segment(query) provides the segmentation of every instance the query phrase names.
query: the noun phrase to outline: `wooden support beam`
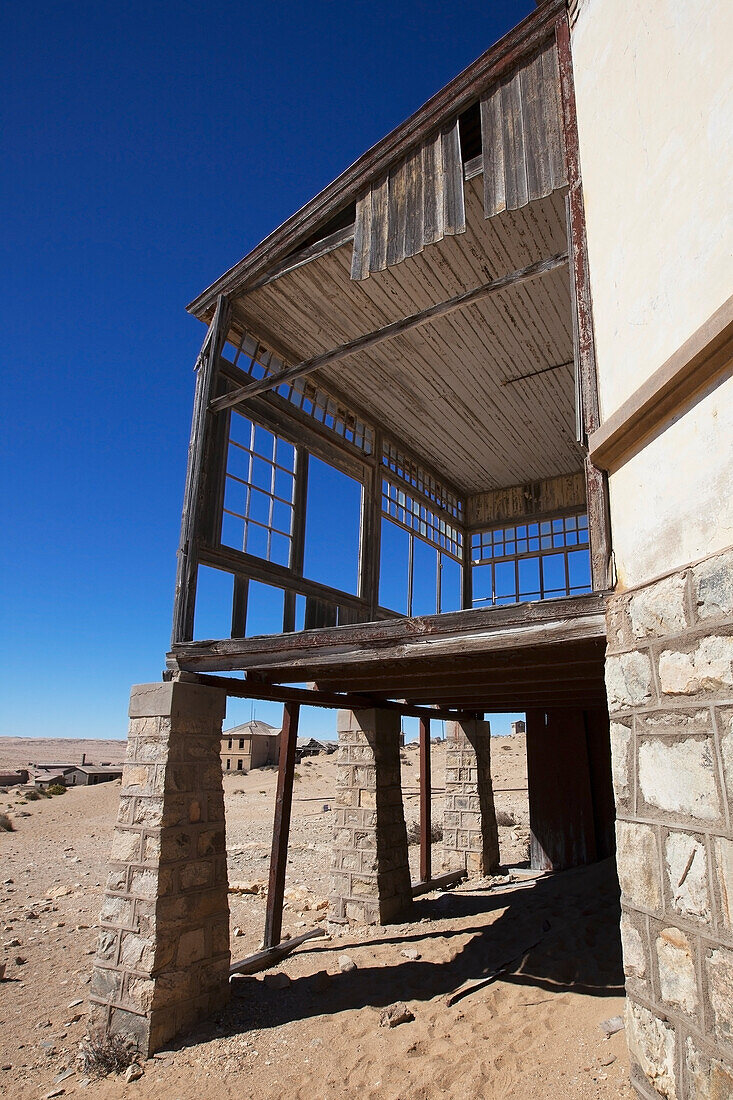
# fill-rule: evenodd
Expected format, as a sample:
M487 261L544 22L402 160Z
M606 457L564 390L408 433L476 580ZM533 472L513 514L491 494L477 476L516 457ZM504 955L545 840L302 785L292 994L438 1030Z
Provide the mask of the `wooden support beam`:
M457 871L451 871L426 881L422 881L412 886L412 894L413 898L437 889L446 889L459 883L468 876L466 870L459 870Z
M231 965L229 970L230 976L241 974L252 974L268 968L288 955L297 947L308 940L326 935L324 929L316 928L270 948L259 951L245 959Z
M330 692L265 683L248 678L244 680L201 673L180 672L168 674L179 679L225 690L228 696L318 707L326 709L343 709L347 710L377 708L393 710L410 717L426 717L449 721L473 716L473 711L458 709L414 706L393 700L366 695Z
M579 442L584 443L599 427L600 419L594 332L585 217L581 175L576 104L568 17L564 15L556 24L555 31L560 80L560 87L568 182L567 215L574 331L574 357L576 368L576 398ZM594 591L604 591L610 584L611 535L607 475L586 458L586 493L589 522L591 573Z
M349 356L369 349L385 341L473 304L510 287L523 284L565 265L568 260L568 253L564 252L519 269L373 331L362 335L344 344L242 387L227 395L213 399L210 406L214 412L234 406L249 398L301 377L327 365L331 365Z
M221 448L216 456L212 454L213 416L209 408L211 397L216 392L220 352L227 334L231 316L231 306L227 300L219 296L214 316L196 363L196 383L183 504L175 589L172 637L173 644L193 639L194 616L199 547L204 529L207 497L212 496L216 477L213 459L221 457Z
M430 719L421 717L419 728L420 780L420 877L422 882L428 882L432 877L431 804L431 771L430 740Z
M280 749L268 891L265 920L264 949L273 948L281 942L282 917L294 775L295 757L300 706L296 703L288 703L284 708L282 731L280 737Z

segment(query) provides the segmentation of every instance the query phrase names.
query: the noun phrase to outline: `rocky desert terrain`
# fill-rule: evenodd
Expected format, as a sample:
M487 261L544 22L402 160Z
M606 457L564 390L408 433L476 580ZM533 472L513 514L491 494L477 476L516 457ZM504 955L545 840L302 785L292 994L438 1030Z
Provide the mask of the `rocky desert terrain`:
M623 1031L606 1038L601 1024L623 1011L618 919L618 889L609 863L534 879L520 865L527 859L528 819L523 737L495 738L492 759L504 874L419 898L408 924L347 929L328 920L331 821L335 784L335 757L319 756L300 762L296 777L283 930L286 937L320 926L328 935L305 943L270 972L232 979L232 1001L224 1013L143 1064L141 1077L129 1083L122 1074L95 1079L76 1060L86 1029L86 1001L120 783L72 789L62 796L27 802L12 788L0 796L0 811L10 816L15 831L0 831L0 962L6 965L0 986L0 1095L12 1100L75 1095L97 1100L214 1100L254 1098L413 1100L471 1096L541 1100L632 1100ZM233 959L243 958L259 948L262 934L276 772L273 768L225 778ZM120 742L49 742L0 739L0 769L86 752L91 761L119 759ZM418 753L410 744L403 752L403 783L408 829L415 837L418 812ZM434 822L440 822L444 749L433 746ZM384 1008L402 1001L414 1018L394 1028L379 1027ZM418 847L412 844L413 877L417 879Z

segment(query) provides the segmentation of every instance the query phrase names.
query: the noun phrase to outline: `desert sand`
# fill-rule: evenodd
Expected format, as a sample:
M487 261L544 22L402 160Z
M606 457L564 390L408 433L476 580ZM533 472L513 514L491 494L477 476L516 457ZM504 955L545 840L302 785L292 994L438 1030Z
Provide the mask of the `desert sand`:
M618 889L610 863L531 880L522 870L427 895L416 902L409 924L345 929L328 921L330 839L335 780L335 757L318 756L297 765L283 932L290 937L320 925L330 937L308 941L271 971L288 975L287 988L272 988L268 973L233 980L231 1005L220 1016L145 1063L143 1078L127 1084L122 1076L88 1080L75 1059L86 1028L87 995L119 789L117 781L26 804L11 790L0 796L0 811L10 813L16 831L0 833L0 959L8 965L0 990L0 1095L17 1100L49 1095L176 1100L264 1098L419 1100L441 1097L528 1100L633 1100L623 1031L607 1039L599 1025L624 1010L618 927ZM272 768L224 778L230 883L264 884L267 874L276 773ZM527 858L528 820L523 737L494 739L492 759L497 810L515 821L500 828L502 862L511 868ZM232 957L244 958L260 946L265 904L261 893L231 893ZM17 739L0 739L0 768L69 754L70 743L25 742L19 758ZM416 747L403 752L403 780L408 826L418 818ZM395 1002L406 1002L415 1019L392 1029L378 1026L382 1010ZM440 821L444 750L433 746L434 821ZM78 741L73 754L114 761L109 745ZM449 1005L446 1000L470 980L489 979ZM341 973L338 959L346 953L357 969ZM417 880L417 845L411 846L411 863ZM434 864L439 867L440 843L434 848Z

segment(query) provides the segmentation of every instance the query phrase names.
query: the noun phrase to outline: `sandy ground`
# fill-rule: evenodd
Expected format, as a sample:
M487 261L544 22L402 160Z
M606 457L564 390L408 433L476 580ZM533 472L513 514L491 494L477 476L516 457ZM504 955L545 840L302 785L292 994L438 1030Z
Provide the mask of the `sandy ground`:
M143 1078L131 1084L116 1076L88 1082L74 1060L86 1026L86 998L120 783L69 790L65 795L25 804L12 791L0 796L0 811L10 812L16 832L0 832L0 957L8 966L0 989L0 1095L15 1100L53 1095L174 1100L265 1098L412 1100L446 1097L632 1100L623 1031L606 1040L598 1024L623 1010L618 921L618 893L612 866L605 864L532 881L521 871L424 897L415 904L410 923L384 928L342 929L328 921L328 909L318 908L328 893L335 758L318 757L297 766L283 931L291 936L320 925L330 931L329 939L309 941L276 968L292 980L286 989L271 989L265 973L234 980L230 1007L215 1020L145 1064ZM276 771L265 769L225 779L230 882L265 883L268 863ZM527 855L526 769L523 738L501 738L491 745L497 809L517 822L500 827L502 860L517 866ZM242 958L259 948L265 900L258 894L231 894L232 956ZM402 755L407 827L418 817L416 748L408 747ZM0 739L0 768L57 754L58 744L31 742L35 750L20 761L6 751L7 739ZM397 1001L405 1001L416 1018L393 1029L378 1026L383 1008ZM444 768L442 747L433 750L434 820L440 820ZM491 978L449 1006L446 999L470 979ZM95 743L74 743L92 759L102 758ZM338 959L348 953L357 969L342 974ZM418 847L410 850L416 880Z

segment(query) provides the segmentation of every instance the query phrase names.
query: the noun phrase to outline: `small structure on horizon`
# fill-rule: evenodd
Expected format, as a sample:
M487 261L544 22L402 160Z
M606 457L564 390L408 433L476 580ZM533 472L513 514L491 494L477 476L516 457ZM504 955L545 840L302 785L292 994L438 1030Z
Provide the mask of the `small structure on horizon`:
M221 753L222 769L225 774L233 771L246 772L255 768L278 764L280 738L280 730L258 719L235 727L223 733L221 741Z
M524 720L518 720L511 723L510 727L512 736L517 735L524 735L526 732L526 724Z

